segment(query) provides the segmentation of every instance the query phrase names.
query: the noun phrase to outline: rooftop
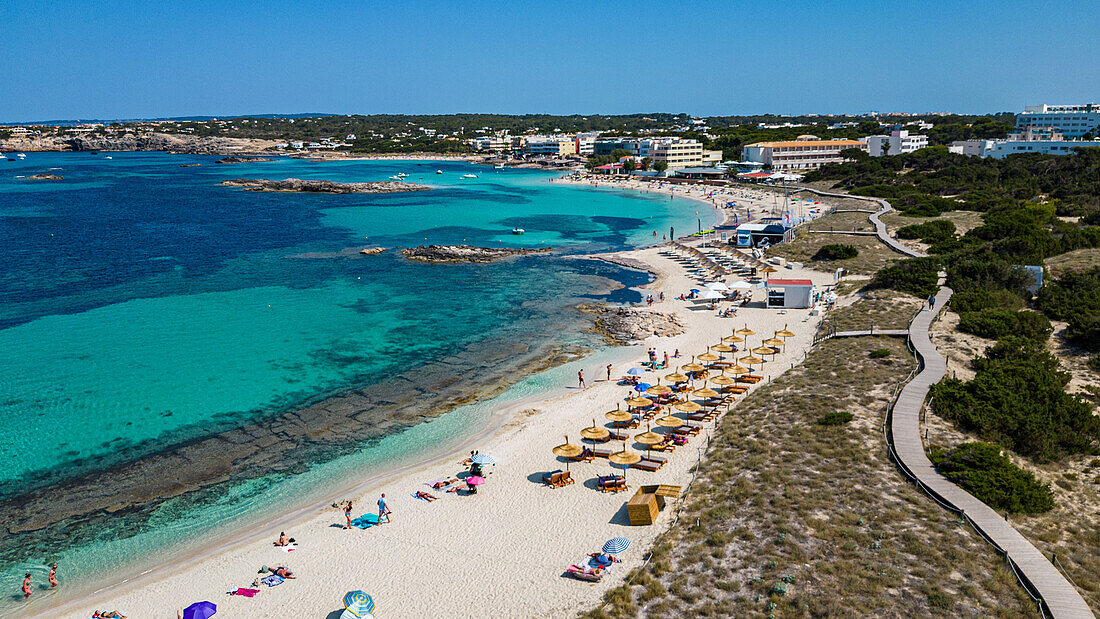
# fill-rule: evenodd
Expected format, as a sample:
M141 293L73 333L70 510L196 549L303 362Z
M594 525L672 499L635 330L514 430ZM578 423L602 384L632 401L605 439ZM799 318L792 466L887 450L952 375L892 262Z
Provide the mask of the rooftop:
M775 279L774 278L767 280L766 285L769 286L812 286L813 284L810 279Z

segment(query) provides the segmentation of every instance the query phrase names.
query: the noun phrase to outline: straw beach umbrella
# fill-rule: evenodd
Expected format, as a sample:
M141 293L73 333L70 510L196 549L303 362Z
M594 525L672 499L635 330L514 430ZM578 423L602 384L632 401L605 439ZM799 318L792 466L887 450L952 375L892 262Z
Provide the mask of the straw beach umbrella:
M663 378L673 384L681 382L684 382L688 380L687 376L678 372L674 373L670 373Z
M672 415L667 415L667 416L659 418L654 421L658 426L669 428L674 428L683 425L683 420L680 419Z
M684 412L689 413L697 412L703 408L701 405L695 402L689 400L687 401L679 402L673 405L676 409Z
M785 341L776 337L766 339L761 342L765 345L773 347L781 347L785 345Z
M746 325L744 328L737 330L735 333L739 335L754 335L756 332L748 328L746 323Z
M733 352L733 348L723 343L713 346L712 349L721 353L726 353Z
M583 448L578 445L569 443L568 437L566 434L564 443L553 448L552 451L554 455L566 458L567 468L567 472L569 469L570 459L578 456L583 452Z
M647 425L647 431L635 436L635 440L639 443L646 445L647 449L647 457L649 454L652 446L663 442L664 437L650 430L648 423Z
M630 421L633 419L633 415L629 412L616 409L605 414L605 418L616 423L621 423Z
M763 360L759 358L749 355L751 356L746 356L739 359L739 361L743 362L749 365L755 365L762 364Z
M697 359L703 361L711 362L719 360L719 357L712 353L708 352L697 356Z
M783 338L787 338L795 336L795 334L787 329L787 325L784 325L784 328L781 330L776 332L775 335Z
M744 338L740 337L736 335L732 335L726 337L722 339L723 342L728 343L739 343L744 342Z
M714 390L704 386L704 387L696 390L691 393L696 397L709 398L718 397L720 394Z
M752 349L752 353L758 355L773 355L779 352L777 349L765 346L762 346Z
M655 395L659 396L671 392L672 390L671 388L665 385L660 385L659 383L651 387L646 390L646 393L650 395Z
M681 366L681 369L691 372L700 372L706 369L705 367L699 364L693 362L685 365Z
M631 407L642 407L652 405L653 401L648 398L640 396L637 396L626 401L627 405Z
M713 383L724 386L728 385L735 384L735 379L729 377L723 374L709 380Z
M638 462L642 459L640 455L627 449L624 441L623 450L621 451L612 453L609 457L609 460L614 464L620 465L623 469L624 473L624 480L626 476L626 469L631 465Z
M584 428L580 431L582 438L595 441L604 439L608 437L611 433L605 428L597 425L593 418L593 426Z

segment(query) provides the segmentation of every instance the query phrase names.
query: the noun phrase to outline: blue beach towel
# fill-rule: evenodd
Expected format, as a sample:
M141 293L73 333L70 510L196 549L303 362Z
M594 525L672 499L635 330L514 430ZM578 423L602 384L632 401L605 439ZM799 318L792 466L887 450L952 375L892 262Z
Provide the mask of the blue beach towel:
M377 514L370 513L356 518L351 521L352 526L361 529L367 529L378 524L378 518Z
M270 587L273 587L283 583L284 582L283 578L275 574L271 574L261 580L261 584L262 583Z

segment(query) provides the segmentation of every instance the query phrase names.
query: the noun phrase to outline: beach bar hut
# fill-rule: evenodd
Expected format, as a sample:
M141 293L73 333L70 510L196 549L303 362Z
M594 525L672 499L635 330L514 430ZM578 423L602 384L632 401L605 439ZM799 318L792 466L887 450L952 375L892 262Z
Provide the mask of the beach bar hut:
M808 308L813 305L814 285L810 279L779 279L771 278L764 284L767 291L767 308Z

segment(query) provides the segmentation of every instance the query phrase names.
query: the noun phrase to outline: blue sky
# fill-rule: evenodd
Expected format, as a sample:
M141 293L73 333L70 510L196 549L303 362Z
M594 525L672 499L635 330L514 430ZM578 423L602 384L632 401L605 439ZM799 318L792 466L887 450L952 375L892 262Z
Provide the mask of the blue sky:
M889 2L885 1L691 2L315 2L66 1L0 0L0 121L315 112L348 113L620 113L666 111L705 115L723 114L891 111L1015 112L1028 104L1100 101L1100 62L1096 61L1095 33L1100 27L1100 12L1088 2Z

